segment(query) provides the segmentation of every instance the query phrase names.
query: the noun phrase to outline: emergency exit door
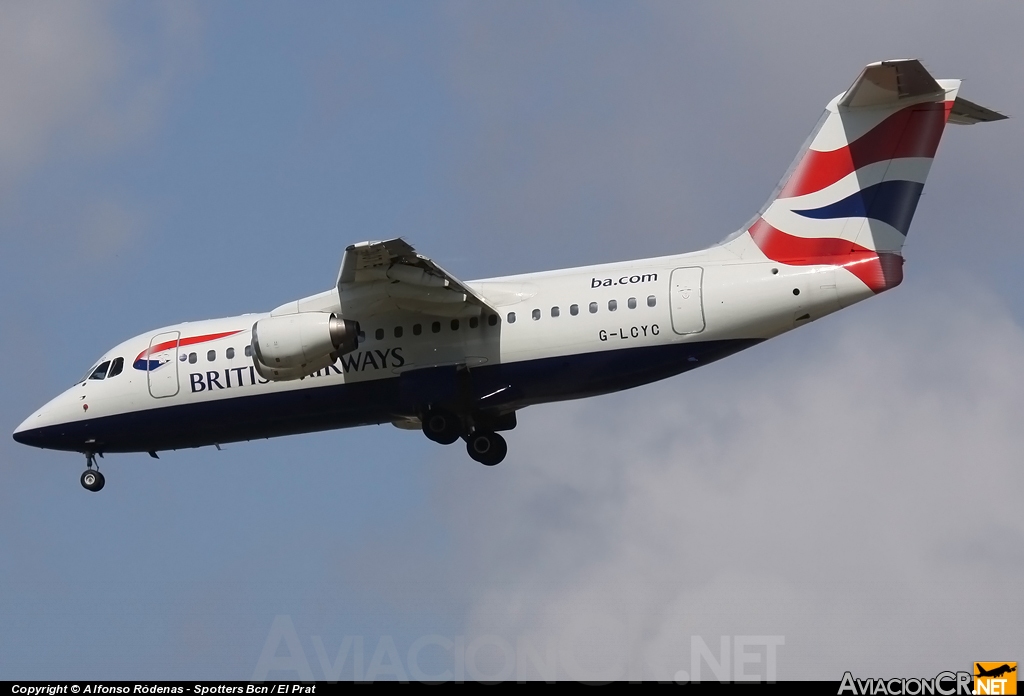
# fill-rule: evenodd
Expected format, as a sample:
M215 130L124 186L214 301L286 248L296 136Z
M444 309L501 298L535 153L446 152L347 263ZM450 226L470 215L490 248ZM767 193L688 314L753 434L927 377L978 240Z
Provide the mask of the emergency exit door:
M673 270L670 281L671 318L673 330L678 334L693 334L702 332L705 327L705 320L702 301L702 289L703 267L686 267Z
M143 357L147 364L146 368L149 390L152 397L157 398L165 398L177 395L179 390L178 371L178 355L180 332L175 331L158 334L152 338L150 345Z

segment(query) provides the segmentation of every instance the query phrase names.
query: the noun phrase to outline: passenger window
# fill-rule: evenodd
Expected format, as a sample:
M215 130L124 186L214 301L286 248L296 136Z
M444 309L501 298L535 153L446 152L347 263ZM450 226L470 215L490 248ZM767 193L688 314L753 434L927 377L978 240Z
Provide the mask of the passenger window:
M433 333L439 333L441 329L441 325L440 322L436 321L431 324L431 329Z
M572 304L570 307L570 313L573 317L574 316L578 315L579 311L579 306L576 304Z
M460 324L459 320L457 319L452 319L451 322L451 331L455 331L459 330Z
M497 315L492 314L488 316L488 324L489 326L493 326L497 325L499 318Z
M412 330L414 335L418 336L421 335L422 331L422 325L420 324L414 324Z
M628 308L631 309L635 309L637 305L636 298L632 297L628 299Z
M608 307L609 311L616 311L617 309L617 301L613 299L608 301Z
M650 295L647 299L647 303L648 307L652 307L656 306L656 296L654 295Z
M509 312L507 318L508 323L510 324L514 324L516 320L516 316L515 312Z
M251 344L249 344L244 347L244 355L247 357L252 357L252 349Z
M589 305L589 312L592 313L597 313L598 309L598 303L596 302L591 302Z
M541 317L541 311L538 309L534 309L532 312L532 317L535 321L540 319Z
M216 351L214 350L209 350L207 354L207 361L212 362L216 360Z
M384 336L384 329L382 328L378 328L375 332L375 336L376 340L383 340Z
M403 334L403 327L401 326L396 326L394 330L394 334L395 338L401 338Z
M91 380L101 380L105 379L107 371L110 366L111 362L109 361L105 361L96 367L93 371L89 378Z
M198 359L196 354L197 353L193 352L188 355L188 360L190 364L196 364Z
M478 327L479 323L479 321L477 317L471 317L469 320L469 325L471 329L474 329Z
M226 358L230 360L235 358L235 349L232 347L228 347L225 352Z
M553 306L551 309L551 315L554 319L560 315L560 311L558 306Z

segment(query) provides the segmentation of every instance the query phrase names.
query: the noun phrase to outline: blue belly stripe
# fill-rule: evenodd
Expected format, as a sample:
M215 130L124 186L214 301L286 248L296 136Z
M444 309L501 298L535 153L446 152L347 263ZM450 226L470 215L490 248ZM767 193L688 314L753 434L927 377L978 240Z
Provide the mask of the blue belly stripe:
M403 377L410 373L381 380L325 385L281 392L269 392L166 406L19 432L14 438L25 445L69 451L140 452L186 448L388 422L397 417L415 415L427 404L466 397L455 389ZM507 400L487 400L487 408L505 411L541 403L587 397L634 387L685 372L760 343L762 339L731 339L612 350L501 364L488 364L470 369L470 401L501 390Z

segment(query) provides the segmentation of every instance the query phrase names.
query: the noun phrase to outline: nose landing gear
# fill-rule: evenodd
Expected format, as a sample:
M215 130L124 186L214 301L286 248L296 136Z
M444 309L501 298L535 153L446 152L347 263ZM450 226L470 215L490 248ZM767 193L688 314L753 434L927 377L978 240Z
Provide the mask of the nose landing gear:
M104 477L99 471L95 459L95 455L91 453L86 453L87 463L87 469L81 476L81 483L84 488L92 492L98 492L104 487L105 481Z

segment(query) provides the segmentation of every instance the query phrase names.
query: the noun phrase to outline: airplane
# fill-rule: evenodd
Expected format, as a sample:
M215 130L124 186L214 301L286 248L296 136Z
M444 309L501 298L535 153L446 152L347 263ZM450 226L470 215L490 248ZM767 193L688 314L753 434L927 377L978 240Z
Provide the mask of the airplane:
M711 363L900 285L903 278L902 247L945 125L996 121L1006 117L959 97L960 80L935 80L917 59L900 59L866 65L848 90L832 99L800 153L765 206L744 227L710 248L678 255L462 282L401 238L352 244L345 250L336 282L329 290L285 304L267 313L176 324L133 337L104 353L81 380L28 417L12 435L17 442L41 448L80 452L87 457L81 485L93 492L105 486L96 458L108 453L157 452L387 422L447 445L463 438L470 458L490 467L504 460L508 447L501 433L515 428L517 411L531 405L593 396L644 385Z
M990 670L987 670L981 667L979 663L976 663L977 672L974 676L979 677L988 677L999 678L1006 674L1011 673L1016 671L1016 665L1011 667L1010 664L1005 663L997 667Z

